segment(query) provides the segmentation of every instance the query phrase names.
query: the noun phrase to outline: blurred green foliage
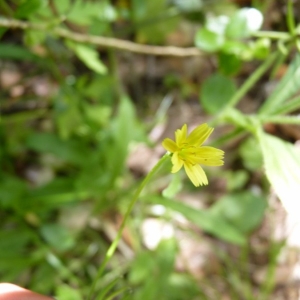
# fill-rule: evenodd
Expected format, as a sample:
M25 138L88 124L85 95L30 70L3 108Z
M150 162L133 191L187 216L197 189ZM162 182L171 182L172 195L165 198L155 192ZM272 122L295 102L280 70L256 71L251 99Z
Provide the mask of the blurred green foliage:
M7 86L0 91L1 114L0 119L0 277L2 281L11 281L45 294L54 294L60 300L85 299L113 235L108 234L107 225L125 213L131 195L138 185L139 179L130 171L126 162L132 145L141 142L151 145L148 136L149 128L167 117L162 105L163 116L156 119L150 111L151 126L144 121L149 104L145 98L135 102L130 97L130 89L122 75L118 54L114 47L98 47L92 42L81 43L72 35L58 36L56 28L91 35L126 40L142 44L167 45L168 36L177 32L180 25L188 23L195 29L194 40L195 46L216 63L216 69L195 89L199 96L199 104L215 125L230 125L231 131L213 142L224 150L232 142L239 141L239 148L227 151L225 169L210 174L226 183L221 196L216 196L212 190L208 192L211 203L207 208L199 209L178 200L180 191L196 192L188 185L184 185L181 176L174 176L161 194L160 182L169 181L166 167L153 182L160 188L149 187L128 225L134 257L123 255L121 251L115 255L104 275L96 284L97 294L94 299L208 299L207 286L213 287L214 283L194 278L189 272L178 272L175 266L180 242L175 238L163 239L154 250L144 247L140 231L143 220L151 216L150 209L157 205L165 209L156 219L170 221L176 228L175 215L180 214L194 226L217 239L237 246L242 251L248 247L250 236L261 223L268 205L266 183L260 183L259 192L250 188L252 175L258 172L262 178L264 164L267 177L286 208L292 211L300 186L300 155L293 145L264 131L264 125L272 123L300 124L299 118L291 113L300 109L300 56L294 52L299 44L299 29L293 27L291 8L287 16L289 32L260 32L264 12L254 8L242 8L226 1L182 0L167 1L151 0L86 1L82 0L38 0L8 1L0 0L0 20L23 21L38 25L16 30L14 24L5 27L0 21L0 62L3 67L19 67L25 89L21 96L13 98ZM243 97L270 68L273 75L288 57L288 70L275 89L253 113L247 115L239 105ZM157 92L162 100L165 89L174 87L189 91L188 80L168 74L163 74L165 86ZM36 80L46 78L51 90L38 96L25 86L27 77ZM259 65L241 84L240 73L245 63L257 65L259 61ZM131 60L129 73L133 78L138 65L137 54L127 53ZM249 284L243 291L233 284L232 289L237 289L238 299L249 299ZM262 296L272 292L269 277L268 287L262 286ZM228 268L232 275L240 276L240 269ZM270 258L270 264L275 264L278 251Z

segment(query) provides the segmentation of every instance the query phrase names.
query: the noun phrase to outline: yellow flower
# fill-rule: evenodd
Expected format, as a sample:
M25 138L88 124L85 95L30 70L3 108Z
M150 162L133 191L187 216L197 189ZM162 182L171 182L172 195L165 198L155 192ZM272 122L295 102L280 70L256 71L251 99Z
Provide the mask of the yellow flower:
M173 165L171 173L177 173L183 166L189 178L195 186L207 185L208 181L205 172L199 164L211 166L220 166L224 164L223 160L224 153L222 150L212 147L202 145L212 132L213 128L209 127L207 124L203 124L197 127L187 136L187 126L185 123L181 129L176 130L175 135L175 141L168 138L165 139L162 144L165 149L173 154L171 160Z

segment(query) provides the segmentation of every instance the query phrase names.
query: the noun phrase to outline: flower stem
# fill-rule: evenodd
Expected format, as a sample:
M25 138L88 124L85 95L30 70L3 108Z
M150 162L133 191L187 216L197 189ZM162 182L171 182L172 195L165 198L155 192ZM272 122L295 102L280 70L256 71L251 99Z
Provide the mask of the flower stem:
M89 294L88 299L91 300L95 290L96 284L101 277L102 274L107 264L112 257L117 247L119 242L121 239L124 228L133 208L139 197L142 191L146 185L152 177L169 157L171 156L167 153L162 157L147 175L141 183L140 185L134 194L130 202L119 229L115 238L108 249L106 253L105 258L102 263L100 267L92 284Z

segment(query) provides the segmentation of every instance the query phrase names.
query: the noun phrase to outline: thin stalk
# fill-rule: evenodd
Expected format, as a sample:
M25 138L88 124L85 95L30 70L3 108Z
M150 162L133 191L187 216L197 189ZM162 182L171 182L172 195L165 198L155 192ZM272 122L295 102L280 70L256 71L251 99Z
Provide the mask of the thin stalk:
M293 2L292 0L288 0L287 5L287 26L291 35L294 36L296 32L296 29L293 10Z
M229 101L226 107L227 108L235 106L241 99L255 84L269 68L273 63L277 57L278 56L278 52L274 52L268 57L260 67L255 70L255 71L244 83Z
M300 108L300 97L295 97L288 102L283 105L272 112L272 114L277 115L282 114L286 114L294 111Z
M292 38L290 34L290 33L285 32L267 31L256 31L258 32L254 32L251 34L253 37L260 38L267 38L277 40L282 40L287 41L291 39Z
M112 257L117 247L119 242L121 239L123 230L135 204L137 201L142 191L147 184L153 176L163 164L169 157L169 154L165 154L157 163L143 180L133 196L129 205L126 212L116 236L106 253L105 258L100 267L92 284L89 294L88 299L91 300L95 290L96 284L101 277L102 274L107 264Z
M293 124L300 125L300 117L296 116L260 116L259 118L262 123L267 123L284 124Z

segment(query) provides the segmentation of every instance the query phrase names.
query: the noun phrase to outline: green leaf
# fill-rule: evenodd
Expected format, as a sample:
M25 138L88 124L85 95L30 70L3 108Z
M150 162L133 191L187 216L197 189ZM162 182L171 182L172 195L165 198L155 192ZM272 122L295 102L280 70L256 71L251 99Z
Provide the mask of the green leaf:
M17 204L20 199L23 199L26 194L27 190L26 182L21 180L16 177L11 176L7 174L1 174L0 179L0 206L7 208L17 208Z
M165 206L180 213L189 220L193 223L198 226L205 231L214 235L226 241L236 244L241 245L245 244L246 240L244 235L236 228L227 222L221 217L209 212L208 210L199 210L177 201L164 198L156 197L151 197L149 200L152 202L160 204Z
M180 19L176 14L170 10L168 6L166 1L141 0L130 0L131 13L131 17L136 31L136 38L138 42L143 43L162 43L167 35L169 33L173 32Z
M179 173L174 173L176 174L171 174L173 175L170 183L167 188L164 189L162 193L164 197L168 198L172 198L175 197L176 194L179 193L182 188L182 181L180 177Z
M57 299L66 300L80 300L82 299L82 295L80 294L78 290L74 289L67 285L60 285L57 287L56 294Z
M235 13L233 17L230 20L227 26L226 31L226 36L230 38L237 39L249 37L252 31L253 32L259 30L262 24L263 18L262 14L257 10L253 8L243 8Z
M42 0L26 0L24 1L19 1L22 3L18 7L15 13L15 17L18 18L24 18L28 17L39 9L43 5L44 1Z
M258 136L263 155L266 172L266 174L270 182L281 201L283 205L289 213L293 214L299 217L299 205L300 183L300 150L291 144L280 139L263 132L259 132Z
M200 93L200 101L204 108L208 113L213 114L220 112L225 106L234 94L236 92L236 88L234 82L230 79L220 74L214 74L203 82L202 87Z
M120 174L124 168L126 158L128 154L128 147L130 142L134 140L140 139L141 136L143 136L140 125L137 120L134 107L129 98L124 95L121 99L118 109L118 112L115 118L111 123L112 127L112 140L111 144L106 143L105 147L107 147L105 151L106 159L108 165L109 173L109 177L110 175L113 182Z
M243 161L243 165L249 170L254 171L260 170L263 164L263 159L261 150L257 145L257 141L255 138L251 137L244 141L239 148L239 152Z
M21 46L10 44L5 43L1 43L0 46L0 59L11 59L23 61L23 60L28 61L38 61L41 59L40 58L32 53L27 49Z
M283 78L277 86L271 95L265 102L261 107L258 114L264 114L266 115L271 114L275 114L277 110L282 110L289 102L283 103L288 99L296 94L300 89L300 54L297 54L292 62L289 67L287 72Z
M84 165L91 156L87 148L85 148L83 144L78 141L72 140L65 141L61 139L56 135L48 133L33 133L27 140L27 146L31 149L39 152L46 153L51 153L60 158L68 162L71 162L80 165Z
M70 249L74 246L75 242L74 238L66 228L58 224L46 224L42 226L40 230L43 237L48 243L58 251L65 251Z
M270 39L266 38L262 38L257 40L252 44L252 47L253 57L259 59L265 59L270 53L271 42Z
M242 61L241 60L236 54L226 53L223 51L218 54L218 57L219 71L225 75L235 75L240 69L242 65Z
M72 49L73 49L78 58L90 69L94 71L99 74L103 74L102 75L107 73L107 69L105 65L103 64L99 58L98 53L96 50L89 46L88 46L81 44L77 44L68 42L67 45Z
M84 110L88 120L94 123L99 126L102 126L107 124L111 115L112 110L110 106L104 105L84 105Z
M224 43L224 36L220 34L216 33L205 28L201 28L196 34L195 39L195 45L202 50L208 52L215 52L221 49Z
M71 7L67 14L68 20L81 25L90 25L94 20L98 20L104 22L108 22L115 21L117 17L117 13L113 5L109 3L110 2L106 0L96 1L87 1L77 0L75 1L71 1L72 3ZM65 5L63 8L65 9Z
M238 194L227 195L218 200L209 210L210 213L223 220L238 229L242 233L249 233L257 227L261 222L263 218L265 210L267 206L265 199L263 197L255 195L249 192L236 193Z

